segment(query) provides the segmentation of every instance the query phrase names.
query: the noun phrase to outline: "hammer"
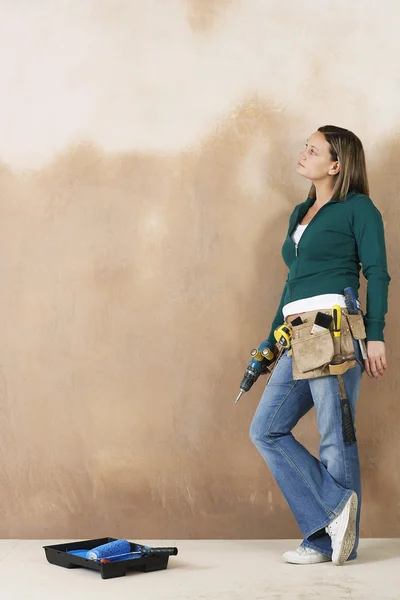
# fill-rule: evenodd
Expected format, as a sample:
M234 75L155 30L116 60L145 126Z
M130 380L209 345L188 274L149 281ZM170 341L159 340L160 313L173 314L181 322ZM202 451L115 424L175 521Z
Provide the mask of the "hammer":
M341 404L343 441L346 445L350 445L356 442L356 438L354 428L350 404L348 400L344 384L343 373L353 366L353 357L355 360L355 354L351 354L347 358L340 354L341 316L341 307L335 304L332 308L333 328L334 356L329 366L330 374L337 374Z

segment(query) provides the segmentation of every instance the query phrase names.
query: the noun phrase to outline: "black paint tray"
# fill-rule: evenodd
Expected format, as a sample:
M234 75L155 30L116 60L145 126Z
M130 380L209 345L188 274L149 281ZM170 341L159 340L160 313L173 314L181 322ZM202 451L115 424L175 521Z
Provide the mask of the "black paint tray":
M81 567L91 569L100 572L102 579L106 579L125 576L128 570L144 572L148 572L166 569L168 564L169 554L161 553L155 553L137 558L102 564L96 561L66 553L70 550L92 549L98 546L111 542L116 541L116 538L109 538L92 539L81 541L47 546L43 546L48 562L55 565L70 569ZM139 544L131 543L131 550L133 551L139 547L146 548Z

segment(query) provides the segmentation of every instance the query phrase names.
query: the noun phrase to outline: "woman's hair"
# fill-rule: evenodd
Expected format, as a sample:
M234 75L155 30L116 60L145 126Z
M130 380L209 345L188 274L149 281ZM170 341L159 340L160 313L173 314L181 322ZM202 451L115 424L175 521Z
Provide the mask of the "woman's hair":
M322 132L330 146L330 151L332 160L340 162L340 170L338 174L334 176L334 185L331 199L336 198L343 201L346 197L349 191L353 189L368 196L369 190L364 151L361 141L353 132L343 128L330 125L326 125L318 128L318 132ZM309 198L315 198L317 194L313 183L309 192Z

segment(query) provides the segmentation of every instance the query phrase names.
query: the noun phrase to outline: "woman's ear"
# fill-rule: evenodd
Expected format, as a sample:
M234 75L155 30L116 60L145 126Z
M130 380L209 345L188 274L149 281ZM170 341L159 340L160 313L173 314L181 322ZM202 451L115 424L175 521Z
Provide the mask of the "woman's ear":
M340 165L339 161L336 161L335 165L330 169L329 174L332 175L337 175L339 173L340 169Z

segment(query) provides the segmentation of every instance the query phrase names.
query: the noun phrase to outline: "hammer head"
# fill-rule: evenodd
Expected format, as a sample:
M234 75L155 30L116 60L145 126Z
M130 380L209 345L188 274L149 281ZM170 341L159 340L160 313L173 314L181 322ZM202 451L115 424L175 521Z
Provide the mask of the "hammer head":
M345 357L345 356L338 354L334 356L329 366L329 370L330 374L336 375L344 373L351 368L355 367L357 364L356 358L354 353Z
M335 354L330 364L333 365L339 365L345 362L346 362L347 358L340 354Z

